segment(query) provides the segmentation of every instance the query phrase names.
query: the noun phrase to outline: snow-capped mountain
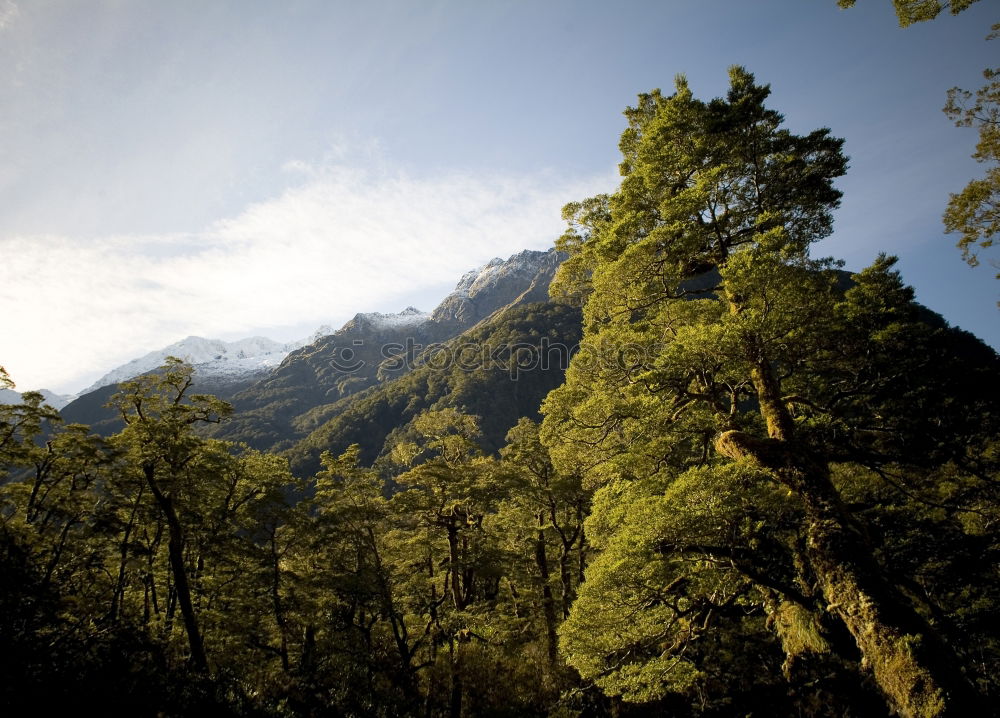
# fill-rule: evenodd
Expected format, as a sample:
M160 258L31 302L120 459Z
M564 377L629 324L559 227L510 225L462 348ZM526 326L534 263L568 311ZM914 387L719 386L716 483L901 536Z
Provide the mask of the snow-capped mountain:
M500 307L515 301L526 292L537 293L538 297L524 298L531 301L545 300L548 282L562 258L555 251L543 252L526 250L507 259L496 258L462 276L455 288L433 312L424 312L410 306L397 313L366 312L357 314L338 330L323 324L310 337L294 342L282 343L263 337L255 337L229 342L192 336L128 362L110 371L76 396L82 396L106 386L111 386L159 368L168 356L178 357L193 365L200 380L215 384L235 384L262 378L278 366L295 350L312 345L329 336L361 332L387 332L433 330L431 339L439 339L484 318ZM53 406L60 408L76 397L53 396ZM440 332L444 326L453 327L448 331Z
M106 386L111 386L155 370L163 365L167 357L172 356L185 360L193 366L199 379L215 384L243 382L262 377L279 365L293 351L337 332L329 325L321 325L310 337L292 342L282 343L263 337L255 337L229 342L192 336L128 362L112 370L75 396L62 397L51 392L43 392L54 407L61 408L74 399ZM427 321L431 315L410 306L398 313L371 312L358 314L344 326L362 326L374 330L415 326ZM17 403L21 395L9 390L4 390L0 403Z
M431 318L431 313L423 312L409 305L403 312L395 313L369 312L356 314L354 318L345 324L341 331L357 328L362 328L376 331L400 328L411 328L424 323ZM332 334L336 332L328 332Z
M506 259L495 258L478 268L465 273L454 289L432 313L431 318L436 322L448 324L456 322L470 325L486 317L498 308L517 301L545 301L548 297L548 286L564 256L554 250L542 251L525 250Z
M322 325L309 338L284 344L260 336L232 342L192 337L152 352L112 370L84 391L62 412L66 420L89 424L109 433L117 430L115 419L104 406L117 384L161 367L168 356L175 356L193 364L199 389L233 402L237 410L233 420L218 429L221 437L249 441L269 446L266 442L294 432L286 423L317 406L338 400L407 372L420 349L449 340L506 307L547 300L549 284L563 256L554 250L546 252L525 250L505 260L497 258L463 275L452 292L430 314L410 306L398 313L360 312L338 329ZM269 428L262 432L255 416L260 412L274 414ZM398 348L405 348L406 356L400 358ZM391 355L384 353L385 347L393 347Z
M306 344L311 340L283 343L262 337L255 337L229 342L190 336L185 339L135 359L107 373L80 394L85 394L105 386L116 384L154 370L163 365L166 358L170 356L181 358L194 366L198 377L217 381L242 380L264 375L279 364L292 351Z
M496 258L462 276L451 293L429 314L410 307L398 314L360 313L334 332L325 327L321 337L292 353L266 377L231 396L234 414L230 421L209 428L215 438L244 442L258 449L285 447L328 425L349 406L354 396L368 396L421 366L422 358L434 347L442 347L478 326L487 328L493 319L500 321L503 313L548 300L548 287L564 255L554 251L523 251L505 260ZM364 431L377 435L382 428L375 419ZM395 408L405 412L408 400ZM426 387L416 391L432 391Z

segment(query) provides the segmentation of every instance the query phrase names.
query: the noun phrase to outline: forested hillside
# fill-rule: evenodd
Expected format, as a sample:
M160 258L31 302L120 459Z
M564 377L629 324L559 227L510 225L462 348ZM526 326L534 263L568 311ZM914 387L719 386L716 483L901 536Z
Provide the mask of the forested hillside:
M368 465L391 450L394 443L411 432L410 422L423 411L453 408L478 417L481 435L477 443L487 453L496 453L504 444L505 435L522 416L537 419L539 406L548 392L560 385L572 351L580 341L580 311L563 304L547 303L513 307L416 360L413 372L332 405L318 407L297 420L298 428L310 432L287 452L294 473L305 475L317 471L322 451L340 452L355 444L359 446L361 460Z
M490 301L476 306L474 290L453 296L420 337L436 349L388 357L378 349L405 336L392 327L353 325L293 354L270 377L235 396L232 404L198 390L192 368L178 360L119 385L107 401L117 424L106 431L64 421L34 393L0 410L0 705L7 715L48 714L97 706L102 715L339 716L982 716L995 714L1000 697L1000 502L1000 357L990 347L918 305L891 257L880 255L846 283L840 262L810 255L811 245L830 234L847 164L842 141L825 129L795 135L768 104L769 88L735 66L726 97L698 100L681 76L672 95L651 91L626 110L618 190L568 204L550 270L490 285ZM344 347L360 347L364 371L340 368Z

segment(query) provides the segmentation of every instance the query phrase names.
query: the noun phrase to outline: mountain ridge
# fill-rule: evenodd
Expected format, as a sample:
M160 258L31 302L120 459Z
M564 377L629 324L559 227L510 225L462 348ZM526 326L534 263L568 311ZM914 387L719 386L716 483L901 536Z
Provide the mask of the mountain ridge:
M211 376L223 379L228 376L245 376L265 373L278 364L289 352L302 345L306 340L284 343L278 342L265 337L255 336L229 342L195 336L189 336L163 348L152 351L111 370L81 392L81 396L107 386L119 383L154 370L163 364L168 355L180 358L196 367L203 376Z
M406 373L423 349L446 341L479 324L497 312L514 305L548 301L548 287L563 257L557 251L524 250L505 259L495 258L463 274L453 289L431 313L408 306L398 313L359 312L337 329L322 324L308 339L282 343L258 336L231 342L190 337L127 362L108 373L63 408L65 420L89 424L104 434L118 430L117 417L104 407L119 382L156 370L168 356L177 356L194 365L196 386L199 392L212 393L234 404L233 420L210 429L218 438L246 441L257 448L269 449L298 434L294 421L318 406L328 405Z
M463 275L452 292L428 315L413 310L408 321L384 321L380 313L360 313L334 333L293 351L267 376L233 397L234 415L229 422L212 428L210 433L219 438L245 442L259 449L283 448L285 442L298 435L294 421L316 407L330 404L408 373L419 355L429 347L441 344L474 327L497 312L512 306L548 300L548 287L563 256L554 250L543 251L525 250L505 260L497 258Z

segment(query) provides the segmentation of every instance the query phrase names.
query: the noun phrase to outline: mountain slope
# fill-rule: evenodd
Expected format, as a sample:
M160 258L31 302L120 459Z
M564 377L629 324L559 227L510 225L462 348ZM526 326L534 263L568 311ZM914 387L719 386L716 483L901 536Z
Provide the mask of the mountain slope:
M503 445L505 435L521 416L537 417L540 404L547 394L562 383L570 353L581 337L581 317L578 309L556 303L534 303L510 307L443 345L433 354L425 354L409 374L329 405L318 407L298 418L296 429L310 432L286 452L297 475L308 475L319 469L319 456L325 449L337 454L356 442L362 448L361 461L371 464L401 435L405 435L410 421L423 410L452 407L480 417L483 450L496 451Z

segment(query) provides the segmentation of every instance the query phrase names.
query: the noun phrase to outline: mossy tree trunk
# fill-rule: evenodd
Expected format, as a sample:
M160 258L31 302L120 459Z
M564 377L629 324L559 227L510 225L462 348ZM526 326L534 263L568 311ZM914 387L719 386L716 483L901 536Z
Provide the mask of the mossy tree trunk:
M777 381L769 364L761 358L752 369L752 378L769 437L763 440L738 431L726 431L715 441L718 452L733 459L749 459L772 471L779 482L800 497L806 514L805 533L807 558L828 606L844 623L892 709L905 717L976 715L982 703L960 671L956 656L898 590L886 580L865 539L850 516L832 482L827 464L795 441L792 417L780 399Z

